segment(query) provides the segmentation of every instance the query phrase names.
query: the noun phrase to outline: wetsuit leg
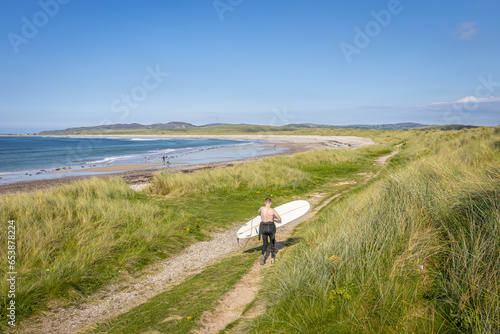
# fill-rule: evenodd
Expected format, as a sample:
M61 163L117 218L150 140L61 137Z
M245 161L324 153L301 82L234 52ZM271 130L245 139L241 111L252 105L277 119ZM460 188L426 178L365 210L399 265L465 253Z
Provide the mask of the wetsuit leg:
M273 222L272 227L272 229L270 235L271 248L271 252L272 258L275 258L276 252L276 242L275 238L276 232L276 226Z
M268 243L268 236L270 236L266 233L262 233L263 243L262 251L262 255L265 255L267 249Z
M270 235L271 250L271 254L272 258L275 258L276 252L276 245L275 234L273 233L274 234Z

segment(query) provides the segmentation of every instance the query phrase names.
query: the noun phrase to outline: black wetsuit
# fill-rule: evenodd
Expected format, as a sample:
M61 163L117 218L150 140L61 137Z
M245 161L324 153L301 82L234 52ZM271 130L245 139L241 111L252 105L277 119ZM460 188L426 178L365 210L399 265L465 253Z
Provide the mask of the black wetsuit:
M259 232L259 241L262 234L263 240L262 255L265 255L269 241L268 242L268 237L269 237L271 244L271 254L274 259L276 253L275 236L276 230L276 226L274 222L262 222L260 223Z

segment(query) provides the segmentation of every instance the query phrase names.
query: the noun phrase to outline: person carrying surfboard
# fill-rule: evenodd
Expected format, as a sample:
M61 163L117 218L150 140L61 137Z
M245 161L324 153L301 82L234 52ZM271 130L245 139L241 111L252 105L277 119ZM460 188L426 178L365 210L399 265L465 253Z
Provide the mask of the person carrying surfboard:
M262 254L259 260L261 265L265 265L265 255L269 241L268 240L268 236L271 244L271 264L275 263L276 247L275 240L276 226L274 222L275 220L280 221L282 220L278 213L271 206L272 202L270 198L265 198L265 206L262 206L258 211L261 217L261 221L259 229L259 241L262 234L263 240Z

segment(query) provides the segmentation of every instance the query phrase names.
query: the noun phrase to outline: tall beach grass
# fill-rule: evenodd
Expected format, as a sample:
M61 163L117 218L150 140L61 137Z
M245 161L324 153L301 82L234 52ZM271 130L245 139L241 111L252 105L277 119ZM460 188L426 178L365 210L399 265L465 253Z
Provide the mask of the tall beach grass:
M331 205L314 220L299 228L297 235L305 240L282 255L282 259L265 279L264 295L271 309L254 323L253 332L265 331L295 333L409 333L456 332L495 333L500 331L500 172L499 135L497 129L482 129L442 133L415 134L404 148L396 166L405 166L389 170L384 179L362 191Z
M98 179L89 180L33 194L18 194L0 197L0 204L2 208L0 216L1 221L14 220L16 227L16 268L18 280L16 286L16 309L19 319L44 306L47 301L63 297L70 300L74 300L92 291L104 282L117 275L119 270L127 270L133 272L147 263L167 256L179 250L181 244L187 243L192 237L185 233L184 226L192 218L185 213L174 211L143 199L144 195L137 194L121 179L104 180ZM0 291L7 292L6 262L0 269ZM6 308L7 294L3 292L0 304L2 317ZM3 232L0 236L0 244L6 245L7 234ZM2 262L6 260L5 246L0 252Z
M378 156L390 151L390 144L368 147L357 150L324 150L302 153L292 156L280 156L266 159L262 161L237 164L231 168L203 170L191 175L186 174L161 172L155 175L150 189L152 193L163 195L172 194L206 194L218 192L228 192L243 191L255 194L255 192L276 191L282 189L296 189L305 191L313 178L318 178L325 173L341 175L345 172L351 172L362 160L366 161L373 156Z

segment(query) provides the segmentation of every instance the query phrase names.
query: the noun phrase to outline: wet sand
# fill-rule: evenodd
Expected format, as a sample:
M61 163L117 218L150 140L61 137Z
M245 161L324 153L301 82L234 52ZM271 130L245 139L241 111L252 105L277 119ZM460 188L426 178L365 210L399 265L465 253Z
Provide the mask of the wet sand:
M150 163L148 164L131 164L115 165L99 167L94 167L85 169L85 172L106 172L121 171L125 171L141 169L158 167L167 167L166 165L155 163ZM62 170L54 171L51 173L76 173L81 172L78 170L70 169L65 169L67 170ZM177 163L170 163L171 165Z

